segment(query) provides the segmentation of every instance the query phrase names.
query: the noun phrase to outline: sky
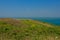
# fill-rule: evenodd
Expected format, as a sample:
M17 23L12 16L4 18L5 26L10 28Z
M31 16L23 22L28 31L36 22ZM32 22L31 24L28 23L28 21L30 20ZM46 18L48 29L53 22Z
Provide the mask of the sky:
M0 0L0 17L60 17L60 0Z

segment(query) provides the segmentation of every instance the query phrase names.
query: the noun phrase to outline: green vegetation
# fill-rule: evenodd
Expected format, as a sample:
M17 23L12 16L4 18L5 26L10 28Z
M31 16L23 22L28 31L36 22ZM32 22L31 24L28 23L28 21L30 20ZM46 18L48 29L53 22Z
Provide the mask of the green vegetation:
M31 20L19 20L8 18L1 18L0 21L0 40L60 40L60 25L59 27L57 26L52 25L50 24L37 21Z

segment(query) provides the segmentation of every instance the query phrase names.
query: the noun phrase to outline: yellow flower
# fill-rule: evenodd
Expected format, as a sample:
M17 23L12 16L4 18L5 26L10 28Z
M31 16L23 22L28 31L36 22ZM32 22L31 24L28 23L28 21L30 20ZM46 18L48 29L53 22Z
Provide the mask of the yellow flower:
M35 27L35 24L32 24L32 27Z

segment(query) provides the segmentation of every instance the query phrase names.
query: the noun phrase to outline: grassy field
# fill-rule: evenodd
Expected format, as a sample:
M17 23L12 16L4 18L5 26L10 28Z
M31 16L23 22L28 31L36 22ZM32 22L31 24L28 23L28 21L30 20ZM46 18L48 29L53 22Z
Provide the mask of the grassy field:
M10 18L0 18L0 40L60 40L60 26L53 25L46 23L38 21L32 20L27 20L29 19L24 20L23 18L23 20L19 20Z

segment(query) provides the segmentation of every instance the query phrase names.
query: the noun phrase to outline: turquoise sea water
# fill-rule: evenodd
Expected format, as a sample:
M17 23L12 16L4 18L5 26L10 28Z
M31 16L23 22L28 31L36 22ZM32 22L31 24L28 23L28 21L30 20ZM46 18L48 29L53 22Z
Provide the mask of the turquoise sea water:
M60 25L60 18L33 18L31 19L40 21L45 22L56 25Z

